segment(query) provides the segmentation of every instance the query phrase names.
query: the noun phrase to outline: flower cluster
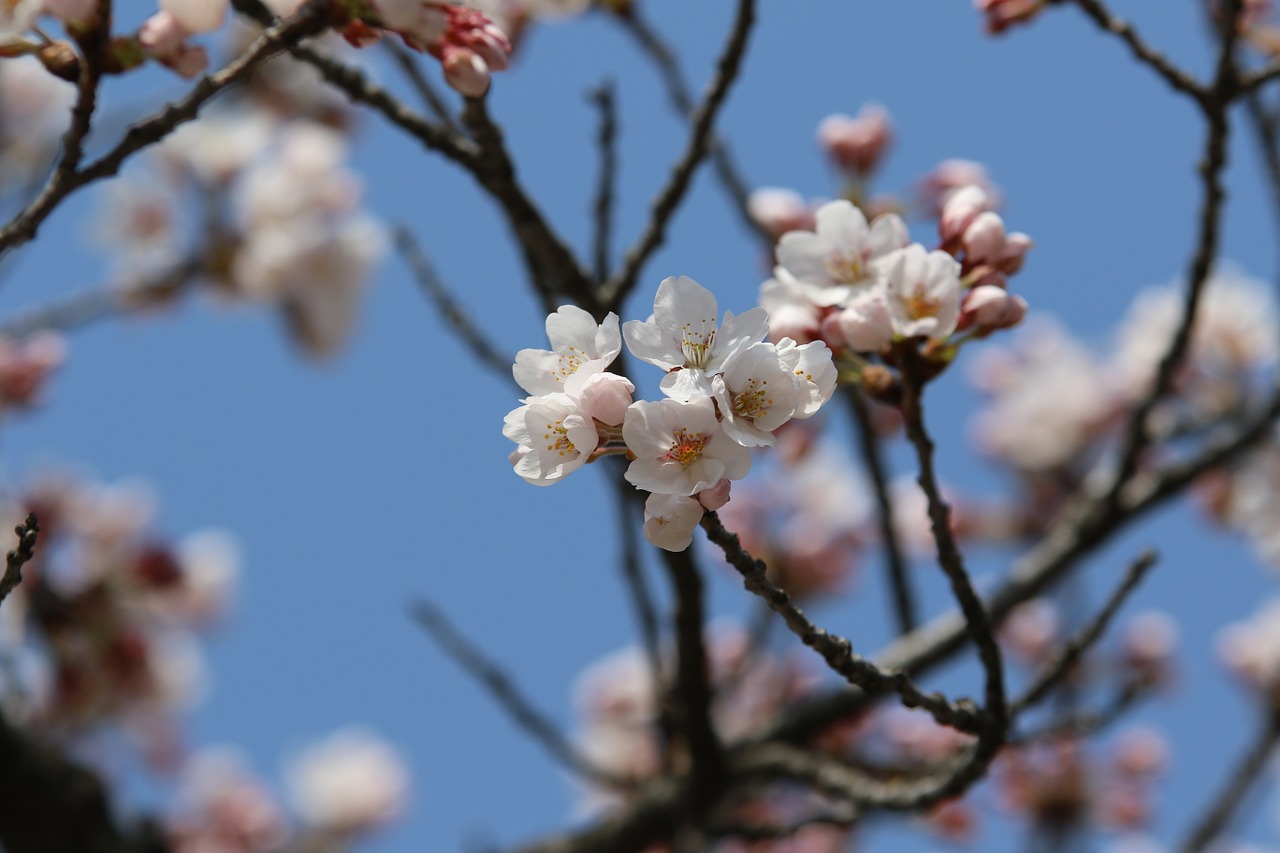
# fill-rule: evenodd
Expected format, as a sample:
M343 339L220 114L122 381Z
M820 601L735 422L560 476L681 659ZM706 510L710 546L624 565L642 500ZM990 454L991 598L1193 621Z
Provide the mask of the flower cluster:
M645 535L654 544L668 550L685 550L705 509L717 509L729 499L729 482L746 476L751 464L749 448L775 444L774 431L790 420L812 417L833 392L837 375L828 350L822 342L801 345L788 338L766 343L767 313L758 307L736 317L729 311L719 320L715 296L692 279L674 276L661 282L650 320L629 322L620 332L618 316L610 313L599 326L585 310L565 305L546 320L552 350L522 350L517 356L513 375L530 396L505 418L504 434L519 446L510 457L518 475L536 485L551 485L587 462L609 453L625 454L631 462L624 477L636 487L651 493L646 503ZM623 337L633 355L666 371L660 385L666 399L633 402L634 384L606 370L619 352Z
M12 521L32 510L41 525L40 546L24 570L24 581L4 603L5 654L15 663L4 683L4 697L25 719L50 731L68 735L90 735L119 722L133 733L147 756L163 766L173 760L175 747L173 712L198 698L204 676L195 635L221 613L238 571L237 551L226 535L208 530L172 543L149 529L155 510L147 494L137 487L96 485L68 478L48 477L34 482L3 514Z
M155 150L145 178L134 173L112 186L111 217L105 217L101 236L116 257L122 288L129 302L163 300L194 281L205 284L220 298L278 308L295 343L310 357L329 357L343 345L354 326L364 286L385 245L382 229L362 208L360 179L346 167L347 141L340 131L309 119L285 120L261 108L236 117L218 111L182 127ZM191 207L200 211L191 222L185 215Z
M284 809L266 785L252 774L237 752L227 747L208 747L190 758L184 768L179 802L167 821L168 840L175 853L267 853L286 849L339 851L349 849L350 843L386 824L404 808L408 790L409 774L396 750L380 738L362 728L343 729L301 751L285 768L285 780L299 825L293 827Z

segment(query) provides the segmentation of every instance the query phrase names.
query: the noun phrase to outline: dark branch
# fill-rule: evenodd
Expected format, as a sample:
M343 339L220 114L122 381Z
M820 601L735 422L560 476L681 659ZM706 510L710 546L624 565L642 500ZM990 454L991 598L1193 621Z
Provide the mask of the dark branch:
M740 69L754 20L755 0L739 0L737 15L731 28L728 40L717 64L716 74L702 102L691 117L691 133L684 152L676 163L666 185L653 201L648 222L642 234L625 256L622 267L599 288L599 302L606 309L615 310L632 289L644 265L652 254L664 241L667 227L690 187L693 174L707 154L709 141L717 116Z
M8 596L22 581L22 567L34 557L34 550L39 534L38 522L35 513L29 513L25 521L17 526L14 531L18 538L18 546L6 554L6 567L3 575L0 579L0 602L4 601Z
M597 283L608 279L610 264L610 241L613 230L613 212L616 180L618 174L617 139L617 117L615 89L611 81L606 81L589 95L590 100L600 111L600 124L597 140L600 155L600 168L593 210L594 218L594 272Z

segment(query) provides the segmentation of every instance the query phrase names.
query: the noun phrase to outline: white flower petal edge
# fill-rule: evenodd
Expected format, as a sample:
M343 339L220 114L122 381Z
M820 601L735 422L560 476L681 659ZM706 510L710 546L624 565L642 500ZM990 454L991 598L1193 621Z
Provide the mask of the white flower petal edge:
M888 277L888 307L894 333L902 337L927 336L934 339L944 339L955 330L959 317L961 296L960 263L941 249L928 252L918 243L889 255L885 261Z

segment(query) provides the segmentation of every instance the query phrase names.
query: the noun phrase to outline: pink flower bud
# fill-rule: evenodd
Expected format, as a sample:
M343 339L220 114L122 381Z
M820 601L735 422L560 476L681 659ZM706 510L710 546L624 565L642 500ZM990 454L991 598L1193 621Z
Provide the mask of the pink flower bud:
M985 17L985 29L988 34L1000 34L1014 24L1030 22L1042 9L1045 0L975 0L975 6Z
M991 196L979 185L969 185L954 191L946 200L943 205L939 223L940 235L944 245L953 244L961 239L968 228L981 213L992 210L994 206Z
M472 50L451 44L445 44L441 50L441 61L446 80L452 88L467 97L479 98L485 95L490 85L489 68L483 59Z
M708 510L714 511L719 509L729 502L731 482L727 479L722 479L716 485L697 494L697 500Z
M1019 232L1015 232L1006 236L1004 250L995 265L1002 271L1011 275L1017 273L1024 263L1026 252L1035 245L1033 240L1026 234Z
M820 143L830 158L843 169L850 170L860 175L867 175L875 169L892 138L891 127L887 112L875 104L862 107L857 117L853 118L839 114L829 116L820 123L817 134Z
M961 244L965 252L966 267L982 265L995 265L1004 252L1006 244L1006 234L1003 222L999 215L990 211L983 211L974 217L961 238Z
M984 284L971 290L965 300L959 325L960 328L976 327L979 332L983 334L1017 325L1024 317L1028 307L1026 301L1020 297L1009 294L1005 289L994 285Z
M159 59L175 52L190 34L171 12L161 11L147 19L140 28L138 34L138 42L152 56Z

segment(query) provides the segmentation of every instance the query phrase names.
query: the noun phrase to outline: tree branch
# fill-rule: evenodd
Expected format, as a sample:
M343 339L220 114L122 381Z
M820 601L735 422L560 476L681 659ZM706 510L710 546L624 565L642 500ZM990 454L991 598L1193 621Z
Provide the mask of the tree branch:
M34 550L40 531L35 513L29 513L24 522L16 527L14 531L18 538L17 547L7 552L5 570L0 579L0 602L4 601L9 595L22 581L22 567L34 558Z

